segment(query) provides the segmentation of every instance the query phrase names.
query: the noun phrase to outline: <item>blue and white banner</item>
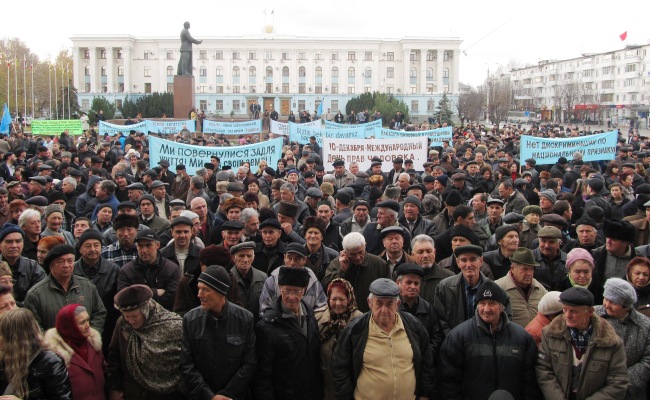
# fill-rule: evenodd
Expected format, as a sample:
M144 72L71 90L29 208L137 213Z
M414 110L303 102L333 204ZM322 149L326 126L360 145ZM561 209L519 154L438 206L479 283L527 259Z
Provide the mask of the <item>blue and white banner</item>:
M412 159L416 168L420 168L427 159L428 150L426 137L416 137L414 138L396 138L379 140L353 139L333 139L327 138L323 139L323 144L322 149L323 155L322 159L326 171L333 169L332 163L337 159L341 159L345 161L347 166L352 162L358 162L360 170L364 171L370 168L373 157L378 157L383 161L382 168L385 173L392 169L392 160L399 157L403 159Z
M234 169L246 162L250 163L251 171L255 173L261 160L265 160L270 165L276 165L282 154L282 137L250 145L222 147L210 147L190 145L179 143L165 139L149 136L150 168L156 167L161 160L167 160L170 164L170 170L175 170L175 166L180 164L185 165L188 175L195 175L197 169L202 168L204 164L210 162L211 156L216 155L220 160L221 165L231 165Z
M166 134L176 134L182 130L185 126L190 132L196 132L196 124L194 120L176 121L164 121L146 120L149 133Z
M325 129L348 129L351 127L357 127L365 129L365 138L372 136L377 138L378 132L382 127L382 121L380 120L370 122L361 124L353 124L355 125L347 124L341 124L330 121L325 121Z
M138 123L129 125L121 125L109 123L102 121L99 124L99 135L105 135L114 136L121 132L127 137L129 131L133 130L147 134L151 133L164 134L176 134L179 132L185 127L191 132L195 132L195 121L191 120L183 120L179 121L171 120L167 121L145 120Z
M377 138L385 139L399 137L428 137L431 141L430 146L442 146L444 140L452 144L453 131L452 127L445 127L441 128L437 128L432 130L420 131L401 131L386 129L381 129Z
M305 126L308 124L290 124L289 129L289 140L292 142L297 142L303 144L308 144L311 136L316 137L316 141L322 148L322 138L348 139L365 139L365 130L357 128L339 129L320 129L309 126Z
M147 121L143 121L135 124L129 125L121 125L109 123L103 121L99 121L99 134L103 136L105 135L114 136L121 132L127 137L130 130L134 130L140 132L148 133Z
M276 134L285 136L289 135L290 130L289 125L296 125L296 123L290 122L286 123L272 120L270 122L270 132ZM322 126L321 120L315 120L310 122L304 123L298 125L305 126L309 126L319 128L323 127Z
M583 154L583 161L587 161L614 160L616 153L616 147L618 135L617 130L583 137L560 139L556 138L552 139L540 138L525 135L521 136L520 147L520 164L523 165L526 159L532 158L536 160L537 165L548 165L556 163L561 156L571 160L576 151Z
M208 120L206 119L203 123L203 133L236 134L254 134L262 132L262 120L260 119L241 122L224 122Z

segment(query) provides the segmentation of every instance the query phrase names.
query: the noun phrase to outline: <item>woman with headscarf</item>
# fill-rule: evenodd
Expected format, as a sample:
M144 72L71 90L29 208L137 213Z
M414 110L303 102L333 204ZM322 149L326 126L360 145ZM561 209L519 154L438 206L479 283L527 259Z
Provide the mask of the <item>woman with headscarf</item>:
M647 399L646 394L647 385L650 380L650 337L648 333L650 329L650 320L636 310L634 306L637 301L636 291L630 283L621 278L610 278L604 284L604 299L602 305L594 307L594 314L601 317L609 322L623 342L625 350L628 380L628 385L625 400L637 399L641 400Z
M595 304L603 303L602 289L597 287L597 284L593 281L593 277L595 265L593 258L590 252L582 248L575 248L567 254L566 264L567 272L567 276L553 289L561 292L574 286L585 288L591 292L594 296Z
M321 342L321 369L323 374L324 386L324 400L332 400L336 398L331 370L331 364L332 354L337 341L340 334L350 321L362 315L362 314L357 308L354 291L351 285L347 280L340 278L336 278L329 283L327 290L327 305L314 311L318 323Z
M107 382L110 391L109 399L125 398L129 400L147 399L168 400L185 399L185 387L179 370L182 338L182 318L177 314L168 311L152 299L153 294L149 286L136 284L125 288L116 294L114 301L115 305L122 314L117 322L109 348L108 355Z
M73 246L75 245L75 241L73 235L69 232L62 229L64 214L63 208L60 205L52 204L46 208L45 217L46 227L41 234L41 237L56 236L62 236L67 244Z
M627 281L631 283L635 290L637 295L636 309L643 314L650 317L650 261L647 257L638 256L629 261L626 272Z
M46 346L62 358L67 368L74 399L105 400L104 383L104 358L102 352L102 345L101 334L90 326L90 318L86 308L78 304L71 304L62 308L57 315L55 327L46 331L44 339Z
M63 361L53 352L47 350L43 344L41 331L33 315L28 309L20 308L0 314L0 367L0 392L9 399L50 400L72 400L72 394L67 370Z

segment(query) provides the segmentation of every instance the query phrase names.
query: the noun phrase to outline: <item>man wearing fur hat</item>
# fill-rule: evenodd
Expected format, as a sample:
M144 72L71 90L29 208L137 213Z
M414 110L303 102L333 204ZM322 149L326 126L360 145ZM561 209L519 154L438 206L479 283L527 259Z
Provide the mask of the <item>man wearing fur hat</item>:
M44 266L51 272L48 276L30 289L25 299L25 307L33 313L40 326L46 330L55 326L56 316L59 310L64 306L71 303L77 303L84 306L88 311L91 326L101 332L103 331L107 311L96 287L90 280L74 274L75 249L71 245L63 244L54 247L49 251L44 260Z
M595 265L593 281L595 285L602 286L606 280L615 277L621 277L626 276L627 265L636 255L634 244L636 234L636 230L630 222L626 221L605 219L604 229L606 240L604 245L592 251Z
M541 399L535 376L535 363L537 355L537 348L533 339L522 327L510 321L505 311L508 294L494 282L487 280L478 287L476 297L477 308L473 316L450 331L441 348L439 365L441 398L488 399L491 393L499 389L508 391L514 400Z
M297 243L304 244L306 240L297 233L302 231L302 225L297 220L299 208L296 204L284 201L280 201L277 205L277 218L280 223L282 232L281 233L281 240L285 243Z
M183 318L183 336L180 369L190 397L213 399L216 395L224 398L247 398L254 377L257 360L255 348L254 321L253 315L249 311L230 302L226 298L231 282L228 272L222 266L212 265L201 273L198 279L198 295L201 305L185 314ZM219 357L224 353L228 357Z
M560 301L563 306L563 314L553 320L543 331L536 368L537 381L545 399L570 399L605 398L616 399L625 397L628 384L625 349L622 342L611 325L594 313L594 296L586 289L573 286L560 294Z
M309 269L281 267L275 279L279 288L278 298L262 313L262 318L256 326L258 365L253 392L256 399L313 400L321 400L323 391L320 364L320 343L318 326L313 314L313 309L303 301L303 297L311 281Z

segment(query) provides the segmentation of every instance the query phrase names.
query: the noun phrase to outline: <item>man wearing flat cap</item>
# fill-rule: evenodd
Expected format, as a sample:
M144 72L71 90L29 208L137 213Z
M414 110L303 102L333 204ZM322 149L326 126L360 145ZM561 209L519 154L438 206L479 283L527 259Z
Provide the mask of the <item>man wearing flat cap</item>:
M395 270L396 282L400 290L400 301L399 310L410 314L417 318L425 328L429 336L431 342L433 358L437 361L440 346L445 338L440 328L435 310L431 304L420 296L423 281L425 272L423 268L417 264L406 262L398 266Z
M184 202L187 198L190 185L190 178L186 171L186 167L181 164L176 164L176 175L171 185L171 197L175 199L182 199Z
M176 292L181 276L181 271L179 266L161 255L159 250L160 246L160 240L157 234L151 229L147 229L138 232L135 241L137 251L137 255L136 259L123 266L120 270L118 281L118 291L133 284L144 284L149 286L153 292L153 299L168 310L172 309Z
M603 226L606 239L605 245L595 249L592 251L595 267L593 280L597 287L602 287L605 281L614 277L624 277L627 273L627 263L637 255L634 245L636 234L636 229L630 222L622 220L614 220L606 219Z
M411 236L408 232L408 228L399 223L398 218L400 207L399 203L394 200L385 200L376 204L377 210L377 217L376 222L370 222L366 224L363 230L363 235L365 238L367 246L367 250L370 254L377 255L384 251L381 240L381 232L384 228L392 226L398 226L405 230L405 250L409 251Z
M224 398L247 398L255 373L257 361L255 345L254 320L253 315L247 310L228 301L226 297L231 281L228 273L223 266L212 265L205 269L198 278L198 295L201 305L185 314L183 318L183 336L180 369L190 397L211 399L218 395Z
M279 289L277 299L263 312L261 320L256 324L256 331L258 366L252 391L255 399L316 400L321 400L323 395L322 374L320 367L320 341L318 327L311 307L303 301L303 297L311 280L308 269L284 267L279 268L276 278Z
M158 235L170 228L170 222L166 219L160 217L157 213L156 199L151 195L144 195L140 200L139 206L140 212L139 219L140 223L155 231Z
M345 162L341 159L336 159L333 163L336 187L338 189L351 185L357 178L349 171L345 167Z
M253 314L255 321L259 319L259 313L260 295L268 276L266 273L254 267L255 251L256 243L249 241L235 245L229 250L235 267L231 269L232 279L236 287L236 301Z
M340 335L332 357L332 372L337 399L354 399L410 398L429 399L435 396L435 383L434 358L428 333L416 317L400 309L400 289L396 283L389 279L382 278L374 280L370 285L366 308L370 311L352 321L345 327Z
M454 253L458 267L461 272L453 276L446 278L439 283L435 291L433 305L436 311L442 329L445 336L456 326L473 317L476 309L478 288L483 282L490 281L480 270L483 263L483 250L480 246L469 244L456 247ZM504 304L507 314L511 314L510 300L507 300Z
M510 258L511 263L509 272L503 277L495 281L500 286L506 293L510 299L512 307L512 321L524 328L534 319L538 311L538 304L543 296L548 291L533 277L535 269L539 265L535 260L533 252L529 249L524 247L518 247Z
M412 263L413 261L411 257L404 249L405 232L404 229L398 226L391 226L381 230L381 238L384 249L378 256L388 263L391 277L394 277L394 272L397 267L403 263Z
M42 329L46 330L54 327L59 310L68 304L76 303L85 307L90 315L90 325L101 333L103 329L107 312L97 289L93 283L85 278L74 274L75 248L65 243L54 247L48 252L44 260L44 267L50 271L47 277L32 287L26 294L24 307L31 310Z
M537 355L537 347L532 337L520 326L510 321L505 311L505 306L508 296L494 281L486 281L478 287L476 298L477 308L472 318L455 327L447 336L441 348L439 365L441 398L488 399L493 392L504 389L515 400L541 399L541 394L537 385L535 373L535 366Z
M537 381L545 399L574 399L601 398L620 399L625 398L628 382L625 349L622 341L608 322L594 314L594 295L586 289L574 286L561 293L560 300L563 306L563 314L555 318L543 331L536 369Z
M556 288L558 284L564 280L567 272L566 267L567 253L561 250L563 236L561 231L557 228L553 226L544 226L538 233L539 246L532 251L539 266L535 268L534 278L548 290Z
M434 228L432 221L422 218L422 201L415 196L409 195L404 200L402 204L403 215L398 219L399 223L407 228L412 238L421 234L434 235Z
M271 271L263 286L262 290L259 296L260 314L262 316L267 309L271 309L280 295L279 273L282 268L289 269L306 270L309 280L301 297L303 303L307 305L312 311L325 305L327 300L323 288L312 270L306 266L307 258L308 255L305 246L297 243L290 243L285 248L284 259L284 263L281 267Z

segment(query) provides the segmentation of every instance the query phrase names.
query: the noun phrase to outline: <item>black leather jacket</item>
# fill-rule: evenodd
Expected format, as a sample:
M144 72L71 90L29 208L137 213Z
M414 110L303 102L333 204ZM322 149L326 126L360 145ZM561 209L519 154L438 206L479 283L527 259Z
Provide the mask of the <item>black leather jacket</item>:
M28 399L33 400L43 400L48 399L67 400L72 399L72 395L71 388L66 367L62 359L53 352L49 351L41 351L30 364L27 380L29 391ZM4 365L0 366L0 391L3 392L9 383L5 374Z
M46 274L42 267L35 261L21 256L17 262L17 266L9 266L12 270L15 282L13 289L15 299L21 308L24 300L29 289L37 283L45 278ZM6 261L1 255L0 256L0 261Z
M257 363L253 315L248 311L227 301L221 314L218 318L198 307L185 314L183 320L183 336L180 368L190 397L197 399L211 399L217 394L231 398L246 399L254 376Z
M367 313L349 323L340 336L332 358L332 368L333 378L336 390L337 400L353 400L356 382L362 370L363 358L368 336L371 313ZM411 345L413 353L413 361L416 378L416 397L420 396L434 398L434 363L429 338L424 326L414 317L407 313L398 310Z

